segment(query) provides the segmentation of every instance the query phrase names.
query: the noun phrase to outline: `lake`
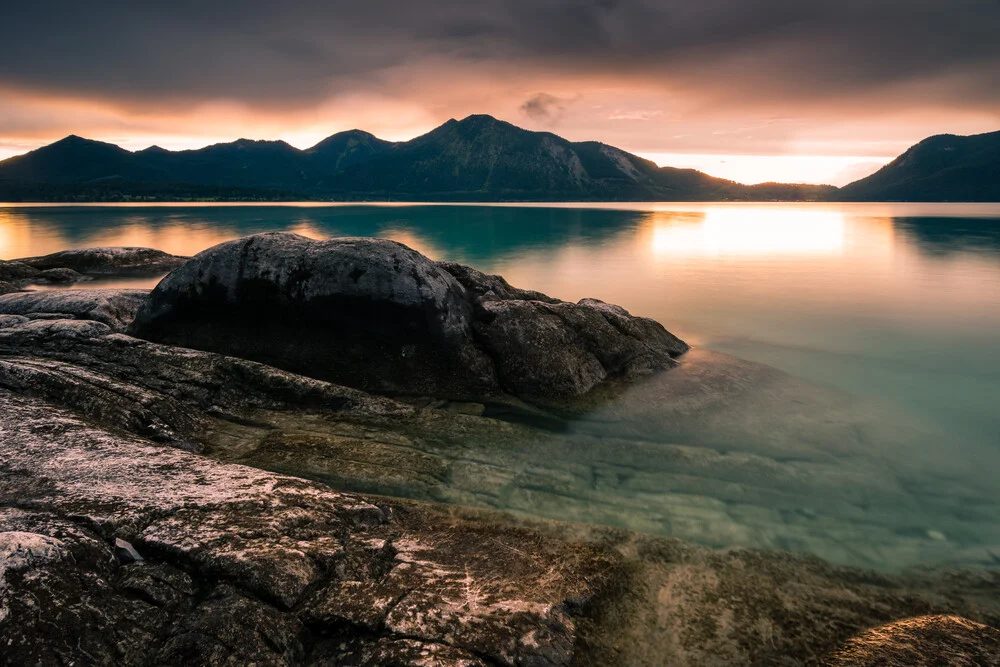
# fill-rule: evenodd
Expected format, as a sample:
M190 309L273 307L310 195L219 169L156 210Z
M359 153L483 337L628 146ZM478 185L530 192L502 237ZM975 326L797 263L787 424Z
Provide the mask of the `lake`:
M396 239L436 259L454 260L505 276L512 284L568 300L593 296L656 319L700 350L712 350L773 367L811 385L848 395L885 419L883 432L926 434L870 442L885 470L920 471L898 477L923 480L904 489L906 500L879 521L910 550L873 552L865 532L842 534L844 522L823 531L823 543L766 537L770 528L706 534L677 521L658 531L721 546L738 545L804 549L838 561L880 566L936 561L1000 562L1000 359L1000 204L615 204L545 205L0 205L0 258L9 259L92 245L144 245L177 254L193 254L223 240L261 231L286 230L312 237L375 236ZM798 526L841 497L818 487L812 502L793 518L777 513L772 521ZM843 496L877 492L884 479L873 475L868 488L842 488ZM648 523L596 518L601 521L652 531ZM754 525L737 511L725 515L743 527ZM156 279L114 285L153 286ZM830 420L817 413L816 430ZM584 510L570 518L589 519ZM531 515L531 506L514 508Z

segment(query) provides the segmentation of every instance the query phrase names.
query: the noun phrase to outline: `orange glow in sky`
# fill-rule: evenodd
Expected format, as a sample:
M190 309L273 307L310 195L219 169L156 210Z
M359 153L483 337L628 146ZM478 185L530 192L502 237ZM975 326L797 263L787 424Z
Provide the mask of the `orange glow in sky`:
M819 183L841 186L871 174L892 160L894 156L835 156L813 155L745 155L658 153L645 153L641 155L661 166L696 169L714 176L749 184L769 182L802 183Z

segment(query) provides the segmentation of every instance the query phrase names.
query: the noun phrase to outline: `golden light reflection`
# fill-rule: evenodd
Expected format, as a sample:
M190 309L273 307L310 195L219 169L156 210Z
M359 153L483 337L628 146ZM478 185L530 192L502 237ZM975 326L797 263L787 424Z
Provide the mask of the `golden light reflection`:
M6 214L0 212L0 259L10 257L14 246L14 238L13 240L14 227Z
M394 228L389 228L378 233L379 237L396 241L409 247L434 260L443 260L447 255L441 249L435 246L421 236L409 230Z
M311 221L303 220L288 229L287 231L293 233L315 240L326 240L330 235L322 231L314 225Z
M846 224L844 214L837 211L811 208L735 207L706 207L702 214L678 216L666 213L653 213L651 247L655 256L702 256L715 257L761 255L835 255L844 249Z

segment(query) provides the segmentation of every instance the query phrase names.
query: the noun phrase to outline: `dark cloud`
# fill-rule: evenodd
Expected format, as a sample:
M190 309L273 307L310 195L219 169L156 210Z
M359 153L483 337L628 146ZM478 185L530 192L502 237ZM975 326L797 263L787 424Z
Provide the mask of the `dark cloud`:
M558 97L545 93L539 93L526 100L520 107L521 111L531 119L551 123L557 121L566 107L568 101Z
M846 95L874 95L904 85L931 99L941 90L953 106L995 107L1000 101L1000 1L992 0L511 0L504 2L441 0L401 3L396 0L276 2L209 0L144 3L113 1L43 0L4 5L5 36L0 42L0 87L152 104L199 99L233 99L268 107L291 107L312 104L346 88L384 85L385 73L432 63L473 74L481 64L543 78L567 75L612 77L660 86L711 99L827 100ZM535 97L524 105L524 113L547 115L551 105Z

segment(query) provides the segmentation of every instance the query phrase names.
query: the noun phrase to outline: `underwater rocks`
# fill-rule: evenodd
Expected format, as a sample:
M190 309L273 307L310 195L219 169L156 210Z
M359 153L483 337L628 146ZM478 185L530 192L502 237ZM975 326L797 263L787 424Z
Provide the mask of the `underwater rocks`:
M278 366L299 373L381 393L466 400L502 400L510 395L537 403L585 394L607 379L628 379L669 368L688 347L654 322L592 299L569 304L532 292L511 288L503 279L457 265L434 262L399 243L378 239L339 239L319 242L288 233L267 233L224 243L201 253L161 281L139 313L129 332L140 338L193 348L224 352Z
M147 341L122 333L148 296L143 290L74 290L0 296L0 664L522 665L813 665L865 646L904 661L913 649L931 656L960 645L968 656L988 656L1000 617L1000 575L989 569L879 573L783 552L709 548L615 528L517 519L505 513L385 497L407 495L554 517L611 523L625 514L651 533L665 520L674 535L739 521L746 534L816 551L810 539L850 542L842 529L877 520L883 535L900 522L888 509L908 502L914 478L890 485L862 454L873 445L852 404L838 404L749 363L692 355L681 368L629 386L622 395L589 391L590 408L571 424L550 414L541 426L496 417L495 410L442 400L409 404L235 356ZM441 291L437 314L460 313L453 330L481 345L490 309L527 307L572 328L580 320L610 336L593 312L622 336L598 349L581 334L573 344L593 355L608 377L638 378L648 365L687 348L654 325L601 303L565 304L464 267L439 264L427 277L463 296L455 301ZM929 614L953 618L931 633L907 631L907 623ZM720 446L745 438L745 414L756 414L754 452ZM689 424L711 423L708 441L681 438ZM662 424L637 429L635 414L664 413ZM830 493L838 502L804 511L803 501ZM962 529L991 531L996 513L983 506L984 521ZM640 338L652 348L647 362L628 340ZM873 543L873 550L897 559L892 543ZM817 441L818 431L806 416L829 423ZM963 520L980 520L963 504ZM602 506L607 516L582 513ZM787 407L774 415L768 401ZM654 327L626 336L629 327Z
M273 665L695 665L812 664L867 628L925 613L958 615L986 630L1000 623L1000 578L988 573L891 576L832 566L814 558L739 550L717 551L623 531L542 522L526 524L499 514L339 492L318 483L217 461L92 424L56 404L0 388L0 641L3 664L186 665L262 664ZM991 634L979 631L985 648Z
M827 661L829 667L929 667L933 665L963 665L979 667L1000 667L1000 630L961 617L933 615L906 619L872 629L851 640Z
M443 512L333 491L317 484L239 466L225 465L171 448L158 448L135 438L93 428L54 406L0 392L0 461L0 635L4 665L73 663L131 665L170 664L383 664L394 655L410 657L395 664L416 664L435 651L451 657L444 664L568 664L574 652L576 621L567 600L586 600L600 591L614 567L600 548L541 539L531 531L474 520L450 520ZM132 546L131 558L118 557L123 541Z

